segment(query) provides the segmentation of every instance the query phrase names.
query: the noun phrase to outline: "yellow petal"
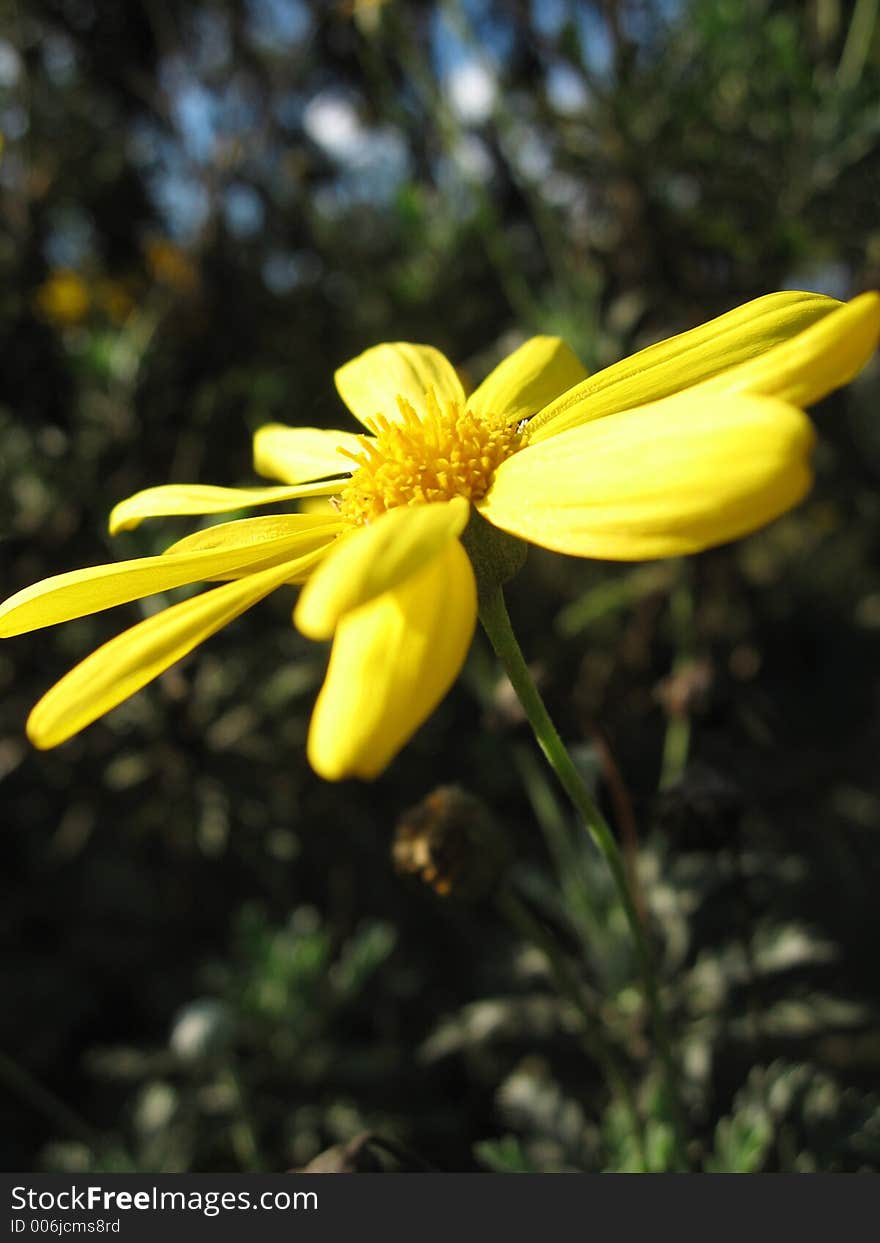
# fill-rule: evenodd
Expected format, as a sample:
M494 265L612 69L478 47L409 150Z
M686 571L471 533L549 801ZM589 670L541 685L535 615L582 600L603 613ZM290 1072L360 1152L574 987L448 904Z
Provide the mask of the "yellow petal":
M711 378L759 356L794 337L841 306L836 300L817 294L801 292L779 292L753 300L694 329L659 342L593 375L542 410L529 425L529 441L535 443L570 428L619 411L659 400Z
M110 534L133 529L144 520L152 517L205 515L232 511L252 506L279 503L310 496L326 496L337 492L348 480L340 479L285 487L231 488L208 485L162 485L139 492L119 503L112 511L109 521Z
M341 447L352 453L364 452L363 437L346 432L304 427L290 427L279 424L268 424L258 429L254 435L253 446L254 467L257 473L266 477L278 479L287 484L296 484L353 471L354 464L350 457L346 457L337 452Z
M337 390L350 411L368 428L377 414L394 423L401 417L397 402L398 396L408 402L421 418L425 413L425 394L431 389L442 408L446 402L464 403L464 393L461 383L452 365L443 354L431 346L400 342L380 344L366 351L337 370L335 376Z
M476 620L476 587L469 559L458 541L453 541L418 573L341 619L334 641L327 676L313 713L308 742L309 759L317 773L329 781L355 775L370 780L382 772L446 693L464 662Z
M547 548L579 556L628 561L686 554L736 538L772 520L799 501L811 483L809 456L814 437L808 418L796 408L771 398L716 396L708 399L687 394L574 428L520 451L499 467L489 492L478 507L483 516L505 531Z
M143 621L102 646L57 683L34 708L27 722L27 733L34 745L43 750L60 744L136 692L194 648L284 582L292 567L284 564L183 601Z
M537 336L527 341L499 364L468 399L468 407L475 412L486 415L504 415L510 424L533 415L569 389L585 380L588 373L569 347L558 337Z
M791 339L776 346L760 356L722 373L698 386L701 393L745 393L775 397L801 407L810 405L851 380L862 368L875 351L880 337L880 294L870 291L841 306Z
M338 516L338 509L332 497L321 497L307 498L300 503L298 508L301 513L317 516Z
M255 560L251 563L207 576L204 581L234 579L253 572L255 566L262 568L325 547L329 547L346 527L334 510L319 514L295 514L260 516L211 526L185 537L169 547L162 555L238 548L254 550ZM288 582L302 582L301 574L297 573Z
M337 542L320 567L309 579L300 597L294 615L295 623L302 633L313 639L331 638L342 616L402 582L439 553L442 548L462 532L468 520L469 504L463 497L448 501L391 510Z
M265 515L212 525L191 534L176 542L163 552L162 557L184 552L200 552L234 548L254 548L261 552L267 541L283 540L289 537L301 537L305 540L329 538L344 525L334 511L324 514L299 514Z
M7 637L94 613L132 600L248 567L263 567L282 558L287 561L310 552L329 541L313 529L295 530L291 533L278 535L256 543L233 544L200 551L185 551L91 567L54 576L22 590L0 605L0 637Z

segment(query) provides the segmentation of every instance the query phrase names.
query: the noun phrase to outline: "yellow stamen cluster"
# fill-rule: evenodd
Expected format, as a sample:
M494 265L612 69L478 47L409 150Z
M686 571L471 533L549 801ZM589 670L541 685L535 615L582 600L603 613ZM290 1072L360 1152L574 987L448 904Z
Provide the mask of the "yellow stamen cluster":
M425 417L420 417L405 397L396 398L401 418L393 422L378 414L370 425L376 439L363 439L363 449L355 453L340 452L351 458L357 468L340 496L341 517L356 525L366 524L386 511L401 506L444 501L460 495L475 502L486 494L496 468L520 446L519 430L496 417L476 414L450 401L441 409L432 390L425 395Z

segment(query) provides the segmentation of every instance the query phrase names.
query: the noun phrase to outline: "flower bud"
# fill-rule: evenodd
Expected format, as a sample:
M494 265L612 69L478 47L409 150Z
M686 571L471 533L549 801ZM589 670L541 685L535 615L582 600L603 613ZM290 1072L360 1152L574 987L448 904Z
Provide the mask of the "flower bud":
M507 868L510 852L506 839L484 802L457 786L440 786L418 804L406 811L397 825L393 850L393 860L397 871L418 876L441 896L453 896L464 901L480 901L495 889Z

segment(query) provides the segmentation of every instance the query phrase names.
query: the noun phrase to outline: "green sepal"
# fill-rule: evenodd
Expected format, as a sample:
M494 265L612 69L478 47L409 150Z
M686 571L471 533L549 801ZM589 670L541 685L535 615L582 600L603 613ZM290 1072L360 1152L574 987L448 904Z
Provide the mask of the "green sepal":
M500 530L488 522L472 506L468 523L460 539L470 559L476 578L480 606L493 598L501 586L517 574L525 562L528 545L521 540Z

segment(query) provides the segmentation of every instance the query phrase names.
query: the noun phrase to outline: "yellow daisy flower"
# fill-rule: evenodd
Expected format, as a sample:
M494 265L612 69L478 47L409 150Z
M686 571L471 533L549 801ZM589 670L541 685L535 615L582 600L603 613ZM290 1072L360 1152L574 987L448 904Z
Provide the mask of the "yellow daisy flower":
M177 484L145 490L122 502L110 516L113 533L162 515L205 515L317 497L334 498L327 511L254 517L212 526L175 543L162 555L64 573L23 590L0 606L0 636L19 634L193 582L222 580L223 584L153 615L101 647L51 689L28 718L28 735L41 749L59 744L135 692L257 601L286 584L304 584L293 619L307 637L333 640L328 671L312 717L307 751L315 771L329 779L377 776L446 694L466 656L478 613L477 579L461 540L473 510L506 535L576 556L628 561L682 555L744 535L796 504L810 487L811 424L800 410L851 379L872 355L880 335L880 294L867 293L846 304L816 294L787 292L758 299L591 376L557 337L533 337L498 366L468 398L448 359L430 346L396 342L371 348L336 372L337 390L365 433L267 425L254 436L255 467L281 485L246 489Z

